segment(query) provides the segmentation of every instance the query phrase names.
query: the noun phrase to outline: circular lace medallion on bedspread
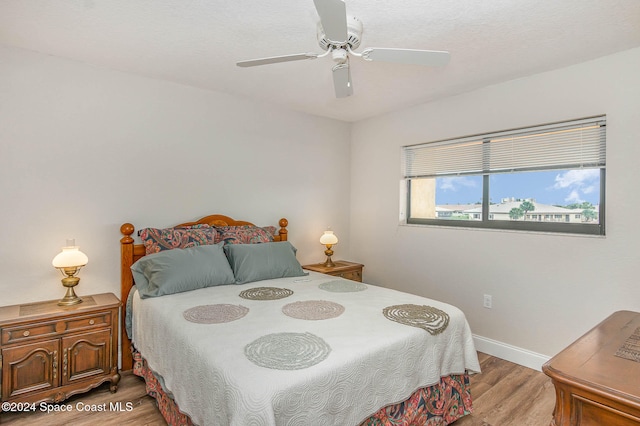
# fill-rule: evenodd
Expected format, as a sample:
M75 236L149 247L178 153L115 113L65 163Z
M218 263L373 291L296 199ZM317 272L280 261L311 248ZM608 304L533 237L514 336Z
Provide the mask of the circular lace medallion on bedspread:
M183 315L186 320L191 322L205 324L213 324L231 322L239 319L245 316L249 311L249 309L240 305L222 304L217 304L213 305L202 305L191 308L183 312Z
M331 351L331 347L321 338L311 333L276 333L263 336L248 344L245 348L245 355L250 361L259 366L272 369L285 370L295 370L307 368L315 365L326 359Z
M422 305L405 304L390 306L383 309L383 313L386 318L392 321L407 325L421 328L433 335L441 334L447 327L449 323L449 316L446 312L430 306Z
M267 287L258 287L256 288L248 289L241 292L239 296L246 299L255 300L275 300L284 298L289 296L293 294L292 290L283 288Z
M367 289L366 285L359 282L354 281L350 280L335 280L319 284L319 288L326 291L333 292L355 292L362 291Z
M334 302L322 300L312 300L310 301L301 301L288 304L282 308L282 312L286 315L293 318L307 320L322 320L334 318L340 316L345 310L344 306Z

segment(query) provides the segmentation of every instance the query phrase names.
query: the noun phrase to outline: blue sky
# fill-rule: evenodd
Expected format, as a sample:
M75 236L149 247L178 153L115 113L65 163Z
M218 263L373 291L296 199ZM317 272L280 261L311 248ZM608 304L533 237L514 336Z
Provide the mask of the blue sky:
M600 169L580 169L578 170L569 170L504 174L492 175L490 179L490 196L491 202L499 202L503 198L511 197L523 199L532 198L539 203L555 205L566 205L574 203L589 202L595 205L599 204L600 182ZM436 204L462 204L478 202L482 200L482 176L465 176L461 177L436 178Z

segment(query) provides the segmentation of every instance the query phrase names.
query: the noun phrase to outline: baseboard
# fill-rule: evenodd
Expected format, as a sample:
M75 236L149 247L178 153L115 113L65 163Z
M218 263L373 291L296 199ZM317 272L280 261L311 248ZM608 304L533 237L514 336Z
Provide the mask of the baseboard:
M473 334L474 343L477 351L481 352L530 368L541 371L542 365L551 358L550 357L517 347L498 341Z

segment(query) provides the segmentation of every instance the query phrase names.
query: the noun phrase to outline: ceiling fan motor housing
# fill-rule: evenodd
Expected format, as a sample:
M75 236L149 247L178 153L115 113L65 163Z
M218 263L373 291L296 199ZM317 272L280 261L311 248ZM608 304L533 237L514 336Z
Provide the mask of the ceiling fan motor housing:
M332 69L333 80L336 97L341 98L347 97L353 94L349 61L351 56L359 57L366 61L378 61L431 66L442 66L447 64L449 60L449 53L445 51L436 51L412 49L377 48L369 48L360 53L354 51L360 46L363 30L362 21L356 17L347 15L346 10L345 0L313 0L320 20L317 26L317 40L324 53L305 53L277 56L237 62L239 67L248 67L278 63L311 59L322 58L330 55L334 62ZM327 32L331 37L327 37Z
M342 41L332 40L328 39L320 22L318 23L317 32L318 43L323 50L328 50L331 48L342 48L348 45L352 50L360 46L363 29L363 24L358 18L351 16L347 16L347 40Z

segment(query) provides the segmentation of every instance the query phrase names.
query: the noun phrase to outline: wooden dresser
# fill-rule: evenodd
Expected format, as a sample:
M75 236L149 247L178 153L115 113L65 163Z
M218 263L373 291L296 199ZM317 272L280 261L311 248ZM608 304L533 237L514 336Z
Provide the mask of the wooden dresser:
M334 261L335 265L334 267L327 267L322 263L301 266L305 269L326 274L356 281L362 282L362 275L363 265L358 263L338 260L339 261Z
M542 369L552 380L556 390L556 403L551 426L640 426L640 362L615 355L623 345L640 347L640 312L620 311L613 314L546 363Z
M59 402L74 394L87 391L107 381L111 381L111 391L115 393L120 377L117 364L119 299L111 293L82 296L83 302L72 306L57 306L57 300L44 302L0 307L0 402Z

